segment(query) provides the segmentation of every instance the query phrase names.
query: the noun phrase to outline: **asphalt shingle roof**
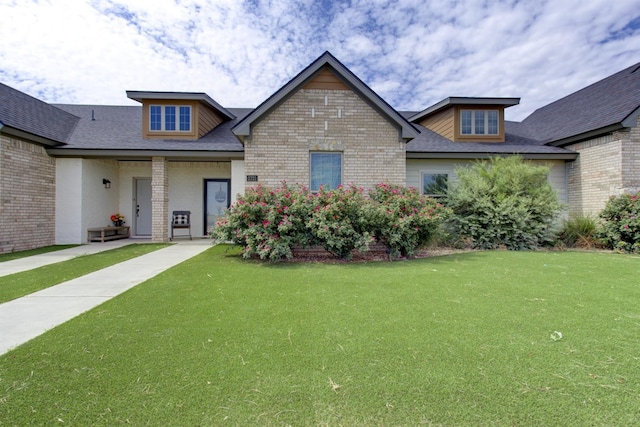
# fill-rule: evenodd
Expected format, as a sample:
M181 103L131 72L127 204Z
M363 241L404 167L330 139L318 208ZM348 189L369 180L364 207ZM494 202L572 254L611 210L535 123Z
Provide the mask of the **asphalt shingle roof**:
M526 131L531 137L544 143L550 143L600 129L620 123L624 120L634 111L640 107L640 62L623 70L539 109L535 111L522 122Z
M78 122L78 118L68 112L64 111L15 89L0 83L0 122L5 126L59 143L65 143Z
M65 104L56 104L57 107L80 118L76 129L62 149L156 150L187 151L244 151L243 146L231 131L231 127L253 109L227 109L237 118L223 123L198 140L194 141L163 139L143 139L142 134L142 106L69 105Z
M529 138L520 123L505 121L505 142L454 142L418 124L413 124L421 133L407 144L406 149L408 153L473 154L512 154L516 153L526 155L575 155L573 151L557 147L547 146L539 141ZM417 112L406 111L401 113L406 117L411 117Z

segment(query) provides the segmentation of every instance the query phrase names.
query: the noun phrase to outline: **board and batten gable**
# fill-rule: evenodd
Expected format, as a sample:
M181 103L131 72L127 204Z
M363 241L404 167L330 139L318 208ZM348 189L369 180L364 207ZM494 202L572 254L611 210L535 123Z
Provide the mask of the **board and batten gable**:
M454 142L470 142L501 143L505 142L504 109L519 103L520 98L487 98L449 97L414 115L410 120ZM466 112L466 120L463 127L463 112Z
M349 88L325 67L318 75L295 91L252 126L251 137L245 140L245 170L247 175L257 176L258 182L246 182L247 186L262 184L272 188L279 186L282 181L310 186L310 154L316 152L342 152L342 184L352 184L369 189L382 181L405 186L406 168L405 142L400 138L400 129Z
M161 139L184 140L197 140L205 135L224 121L223 117L211 108L198 101L169 99L156 99L148 100L144 99L142 103L143 112L142 117L142 134L144 139ZM150 131L150 105L163 105L190 106L192 114L191 121L191 130L179 132L177 131Z
M455 109L452 107L443 110L425 118L419 124L431 130L452 141L454 140L455 133L454 126L455 119L454 115Z

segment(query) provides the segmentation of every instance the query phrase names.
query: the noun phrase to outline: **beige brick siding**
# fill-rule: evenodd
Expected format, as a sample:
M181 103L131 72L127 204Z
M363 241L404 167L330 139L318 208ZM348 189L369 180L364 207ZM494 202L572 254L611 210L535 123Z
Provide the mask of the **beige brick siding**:
M636 127L630 128L628 141L623 144L622 151L622 158L623 180L622 187L624 192L635 192L640 191L640 115L637 120Z
M48 156L44 147L22 140L0 135L0 219L0 253L17 251L35 248L54 244L55 238L55 159Z
M395 127L353 92L344 90L301 89L283 103L254 126L251 137L245 144L245 175L258 175L260 183L271 187L278 186L281 181L309 185L309 172L310 152L321 151L343 152L343 172L342 183L347 184L352 183L367 189L382 181L404 185L406 177L405 166L405 143L400 140L399 129ZM247 182L247 188L257 183Z
M573 215L597 215L602 209L610 197L627 192L639 191L640 187L640 131L639 127L635 127L567 146L568 149L578 152L579 156L577 160L567 165L569 204L569 212Z
M165 157L152 157L152 241L157 242L166 242L169 238L167 226L169 220L168 207L168 192L169 182L168 163Z

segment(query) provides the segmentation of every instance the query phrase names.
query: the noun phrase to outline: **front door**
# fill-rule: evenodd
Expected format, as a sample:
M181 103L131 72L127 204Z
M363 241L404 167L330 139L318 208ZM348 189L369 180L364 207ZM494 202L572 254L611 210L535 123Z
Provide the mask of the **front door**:
M206 235L214 225L219 217L223 216L225 211L230 205L231 184L229 179L205 179L204 194L204 204L205 208L204 217L204 229Z
M152 233L152 205L151 198L152 192L151 179L147 178L137 178L135 181L135 187L133 203L135 210L134 224L133 225L135 235L142 236L150 236Z

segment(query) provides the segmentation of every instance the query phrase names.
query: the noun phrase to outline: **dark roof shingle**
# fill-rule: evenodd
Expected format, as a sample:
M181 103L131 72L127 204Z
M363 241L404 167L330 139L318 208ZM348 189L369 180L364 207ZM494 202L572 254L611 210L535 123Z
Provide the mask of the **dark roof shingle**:
M74 132L63 149L106 150L157 150L180 151L243 151L243 146L230 129L243 117L253 109L227 109L237 118L223 123L196 141L163 139L143 139L142 134L142 106L69 105L56 103L57 107L81 118Z
M544 143L551 143L612 126L620 124L632 113L640 107L640 62L623 70L552 103L538 109L521 122L530 136Z
M0 122L7 127L58 143L65 143L73 131L79 119L71 114L1 83L0 84Z

